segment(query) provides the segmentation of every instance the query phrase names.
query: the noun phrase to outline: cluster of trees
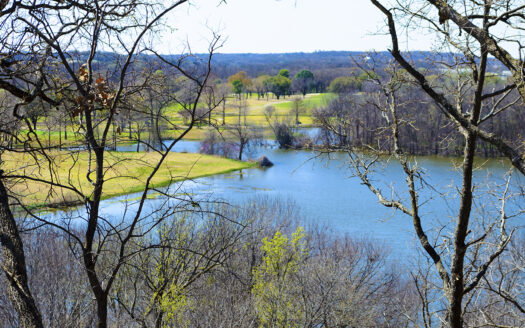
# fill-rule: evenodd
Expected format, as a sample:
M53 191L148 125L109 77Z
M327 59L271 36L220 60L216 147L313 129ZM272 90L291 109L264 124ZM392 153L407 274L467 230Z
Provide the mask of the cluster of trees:
M149 246L128 259L115 279L115 286L109 294L108 326L127 327L233 327L338 327L342 326L377 327L416 327L424 322L421 308L439 312L442 305L437 302L431 309L421 296L432 281L408 273L406 267L393 264L388 247L377 240L368 238L353 238L333 233L325 227L313 226L302 228L300 210L293 202L276 199L260 198L246 201L241 207L211 202L197 209L179 211L172 219L163 222L159 228L144 235L142 243ZM82 273L82 264L78 247L63 234L49 227L24 234L30 285L37 307L41 309L43 325L47 327L67 327L90 326L97 317L87 281ZM481 308L485 316L502 325L520 326L520 315L498 300L497 292L515 296L519 287L519 267L525 264L522 254L523 244L517 240L508 248L515 256L509 261L496 261L497 270L493 271L477 295L478 299L466 308L471 325L487 323L478 314ZM14 327L20 324L17 314L7 298L6 277L2 277L0 285L0 318L6 326ZM100 261L108 265L117 260L115 251L100 255ZM505 286L497 286L498 278L504 279ZM117 240L106 240L113 245Z
M220 133L216 130L207 131L205 138L201 140L199 152L211 155L217 155L239 160L245 159L245 154L247 153L251 154L256 148L254 148L263 144L263 133L262 129L256 126L252 126L245 124L234 124L229 126Z
M318 51L310 53L296 53L262 54L248 53L242 54L229 54L221 53L214 57L213 62L214 70L223 80L241 70L246 71L249 76L274 75L278 73L282 67L286 67L293 72L298 72L304 69L313 72L321 88L318 92L325 92L331 80L339 76L347 76L353 72L357 67L354 62L364 57L373 57L370 59L377 60L390 57L390 53L386 51L379 52L375 54L371 54L365 51ZM446 65L453 62L454 52L449 49L444 49L438 53L430 51L410 51L410 57L416 67L427 68L431 68L428 59L430 58L435 61L440 61ZM500 62L490 57L487 64L490 72L500 72L507 69Z
M524 193L521 179L525 173L525 155L523 149L523 110L525 95L523 48L517 45L518 58L510 54L510 47L517 39L505 33L507 28L524 30L523 5L513 1L462 2L458 1L397 1L389 9L379 0L370 1L384 15L392 42L391 59L383 62L384 74L375 69L375 60L362 64L363 72L375 71L377 75L369 74L371 89L363 95L345 97L317 113L318 122L324 127L328 149L346 149L351 170L382 206L395 209L412 222L415 236L428 263L412 272L416 289L422 300L422 325L429 328L437 325L454 328L473 327L518 327L524 324L523 288L519 287L512 293L498 289L511 281L519 281L523 287L523 266L519 265L520 273L509 267L504 268L499 263L513 263L520 249L513 243L521 243ZM419 152L439 152L440 142L451 145L451 151L461 156L462 162L457 168L461 179L452 185L456 206L451 207L452 219L447 222L426 209L425 205L430 199L422 196L422 189L432 189L449 201L451 194L443 190L436 190L426 175L426 171L411 154ZM439 41L444 49L452 49L457 52L451 64L430 59L423 70L409 58L410 54L400 52L400 26L405 30L422 27ZM498 179L501 183L483 184L475 174L477 167L476 153L491 153L491 149L508 159L509 171ZM402 187L380 173L385 164L381 159L385 149L392 151L389 160L395 161L406 178ZM490 55L506 67L510 76L499 84L490 71ZM440 222L438 227L430 228L428 222ZM495 278L499 281L498 287L488 280ZM367 152L363 153L359 143L366 145ZM444 72L443 76L436 76L436 72ZM495 307L500 309L489 313Z
M200 110L212 83L211 60L214 51L221 45L219 35L213 35L208 56L203 60L189 54L172 60L158 54L151 46L158 30L167 23L165 19L170 12L182 8L187 1L166 2L160 1L111 0L104 2L48 1L36 3L32 1L0 2L0 15L5 23L13 28L1 30L0 37L7 41L0 44L0 85L2 92L0 155L0 236L2 269L4 276L2 298L10 301L4 323L22 327L42 327L49 324L49 320L69 320L60 311L74 311L70 326L84 325L106 327L112 322L111 309L115 304L114 297L129 260L138 258L149 249L164 247L160 238L147 239L148 232L157 231L178 212L196 205L189 200L178 200L176 191L158 190L167 198L152 211L144 204L155 187L153 183L155 176L173 148L207 113ZM112 163L112 153L108 152L116 143L116 137L126 130L142 131L143 125L149 138L137 138L155 153L147 160L141 161L140 170L147 175L141 182L143 186L132 212L125 211L119 219L103 212L100 205L108 182L133 173L120 172ZM79 287L72 296L79 296L78 302L42 303L36 298L40 287L45 288L45 282L38 282L49 273L63 268L70 271L56 276L55 289L46 289L47 297L52 300L58 291L74 286L64 279L70 276ZM72 259L71 263L50 267L49 271L36 269L44 263L39 257L28 261L24 240L30 236L39 244L54 235L47 250L59 260ZM43 121L49 128L48 138L56 131L54 117L68 122L68 129L74 129L75 143L61 151L41 133L41 115L47 116ZM61 213L57 219L35 209L31 201L32 192L47 195L46 201L67 205L73 203L83 208L78 212ZM175 105L176 111L189 113L187 124L181 127L173 122L173 113L163 113L167 103ZM111 47L118 55L111 66L96 60L102 45ZM169 142L158 144L159 135L163 125L173 129L174 134ZM144 65L137 57L142 52L155 57L159 65ZM21 153L24 160L11 167L14 156ZM89 48L87 56L76 51L78 45ZM209 109L220 102L211 97L205 107ZM86 166L78 165L80 161L87 161ZM33 275L32 264L39 276ZM80 317L89 312L89 317Z
M325 229L300 229L294 220L295 210L283 203L248 202L242 207L215 205L177 188L155 188L154 179L173 147L204 119L211 121L210 112L226 98L213 92L219 84L211 72L213 54L220 45L219 36L213 36L208 56L161 56L152 47L167 14L188 2L119 0L82 2L68 1L20 1L0 1L0 16L10 29L0 29L0 104L0 234L2 281L0 316L5 325L25 327L128 326L152 327L175 326L353 326L386 327L392 326L523 327L523 243L520 226L512 223L523 217L523 186L514 187L512 174L525 175L522 129L525 88L523 60L513 57L505 47L518 43L507 34L499 35L501 24L523 31L523 5L509 0L470 2L428 0L397 2L393 11L376 0L371 1L385 16L392 40L392 61L385 62L386 74L371 74L376 67L363 67L368 79L360 88L367 94L343 96L316 115L327 136L327 148L339 149L344 145L352 170L383 206L398 210L410 219L424 258L408 275L388 265L386 250L375 241L357 240L325 233ZM434 230L426 230L425 220L444 222L424 210L419 188L428 186L423 169L406 154L436 147L417 145L440 137L444 125L451 134L444 141L462 149L461 181L456 191L458 207L452 219ZM149 129L147 145L154 151L139 169L147 171L141 192L117 216L102 210L101 203L107 183L125 173L114 171L109 147L128 121L128 128L145 121ZM452 83L436 75L444 61L431 61L422 67L399 51L398 24L424 26L462 56L448 65L457 71ZM485 146L506 157L513 166L501 185L484 189L474 182L474 155ZM386 192L375 184L382 150L389 149L407 178L405 188ZM41 115L45 115L50 139L52 128L65 120L73 122L78 144L61 152L37 130ZM51 216L29 207L30 192L45 193L48 198L64 198L66 190L81 208ZM303 93L313 75L314 88L343 74L337 69L327 69L323 76L316 71L295 74L297 91ZM281 146L289 148L295 139L288 123L271 118L271 108L266 113ZM512 78L490 87L489 69L495 60L508 69ZM259 81L269 86L292 85L290 72L285 70ZM176 103L177 111L186 114L186 125L178 127L163 110L165 103ZM156 146L163 123L178 131L173 140ZM110 66L95 59L110 56L99 49L103 45L120 54ZM10 156L24 154L20 169L5 169ZM239 151L240 159L246 138L239 105ZM160 66L144 65L137 54L148 54L160 62ZM250 90L248 80L234 79L237 94ZM354 138L371 147L365 155L355 150ZM153 203L145 202L154 191L161 196ZM84 159L88 162L81 173L75 164ZM90 50L84 54L75 50L80 44ZM418 129L435 135L415 136ZM413 110L414 100L425 105ZM442 123L427 126L422 121ZM28 187L37 182L37 190Z
M145 233L142 243L150 246L127 259L115 280L115 286L108 294L108 326L123 327L170 327L175 326L196 327L252 327L267 326L274 327L351 326L372 327L403 326L417 319L417 297L404 272L389 263L389 250L373 239L357 239L335 235L320 227L299 228L299 210L293 203L275 199L252 199L240 207L221 204L209 204L197 210L180 212L172 219L165 221L153 232ZM83 274L80 250L66 235L49 227L26 233L23 238L30 283L36 306L41 311L43 327L68 327L91 326L98 316L89 291L89 283ZM14 327L23 324L6 296L7 277L3 276L0 282L0 318L5 326ZM118 260L118 252L99 254L101 263L109 265ZM106 240L115 247L117 240Z
M375 147L384 152L394 152L394 144L389 128L389 120L380 109L387 101L384 91L386 86L396 84L396 100L397 114L400 121L398 142L408 154L427 155L447 155L460 156L463 152L464 143L460 131L443 116L439 106L420 88L414 84L406 70L398 68L395 72L383 69L388 64L382 63L376 67L363 63L363 72L357 77L339 78L333 81L330 87L339 96L326 106L314 110L312 114L314 118L321 126L322 130L316 142L333 147ZM516 90L509 90L506 97L492 103L487 103L480 124L487 132L500 136L515 147L519 147L525 132L525 127L522 123L525 119L525 106ZM464 87L472 77L460 72L453 73L449 72L445 74L428 76L433 85L439 85L441 91L448 95L460 95L462 109L467 109L474 94L473 89L457 90L458 86ZM488 142L482 140L476 144L476 155L488 157L502 156L502 152ZM488 94L493 90L505 88L506 80L488 75L483 91ZM502 109L498 120L489 120L491 114L498 110L495 105Z
M331 81L327 91L337 94L345 94L354 93L360 91L362 91L364 83L372 77L375 73L371 72L362 72L359 74L355 74L348 76L337 77Z
M289 70L285 69L281 69L277 75L273 76L265 75L261 75L252 80L245 71L240 71L232 76L228 77L228 81L231 85L233 92L240 97L241 93L251 94L253 92L257 93L258 99L268 97L271 93L278 99L282 96L290 95L295 92L302 94L303 96L312 91L316 91L316 82L313 72L306 70L302 70L296 74L292 80Z

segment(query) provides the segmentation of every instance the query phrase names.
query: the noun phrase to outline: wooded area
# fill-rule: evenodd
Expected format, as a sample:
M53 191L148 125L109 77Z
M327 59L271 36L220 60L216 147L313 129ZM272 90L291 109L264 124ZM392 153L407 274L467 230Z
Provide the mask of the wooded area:
M88 1L20 1L0 1L0 234L2 278L0 282L0 322L9 327L515 327L525 326L525 298L523 242L525 151L525 53L519 39L525 29L525 5L513 0L457 1L426 0L386 2L370 0L384 18L391 41L390 52L329 52L281 54L219 54L224 37L212 31L207 54L193 54L189 44L182 55L163 55L153 46L161 31L172 28L167 17L190 1L146 1L128 0ZM331 233L330 228L308 223L294 202L275 198L253 198L239 205L186 191L183 180L256 166L248 161L248 150L270 140L281 149L313 149L318 156L346 153L350 172L382 205L405 215L412 224L417 262L394 264L381 240ZM437 191L414 155L459 156L459 184ZM441 42L437 52L401 52L399 32L422 28ZM475 156L503 158L507 171L497 185L482 186L474 175L479 168ZM442 198L452 214L448 218L438 217L424 207L428 200L421 197L423 189L430 189ZM380 173L391 161L399 167L407 184L400 188ZM213 156L173 153L177 145L189 139L200 140L200 151ZM117 214L108 212L102 200L131 192L134 198L112 199L120 206ZM299 134L303 126L319 129L316 137ZM516 30L517 34L505 34L505 28Z

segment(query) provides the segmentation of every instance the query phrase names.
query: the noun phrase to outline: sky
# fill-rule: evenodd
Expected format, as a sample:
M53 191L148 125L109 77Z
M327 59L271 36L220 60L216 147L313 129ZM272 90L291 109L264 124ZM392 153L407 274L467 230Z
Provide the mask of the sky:
M212 35L212 30L220 34L225 42L219 53L265 53L306 52L336 50L363 51L374 50L380 51L389 49L391 43L389 36L377 34L384 31L384 16L367 0L229 0L224 4L219 4L220 0L195 0L181 8L169 16L168 23L176 29L169 32L164 32L156 45L163 54L182 52L181 44L190 44L193 52L206 52L208 43ZM411 42L411 50L431 50L431 39L421 36Z

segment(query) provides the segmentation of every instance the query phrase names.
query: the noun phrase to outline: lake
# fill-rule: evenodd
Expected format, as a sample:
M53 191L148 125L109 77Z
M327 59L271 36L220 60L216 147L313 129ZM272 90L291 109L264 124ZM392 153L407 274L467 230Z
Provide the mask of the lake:
M191 195L199 199L213 199L238 204L258 196L274 197L293 200L300 209L305 224L314 223L338 233L361 237L371 237L383 241L392 251L392 256L398 258L413 254L414 235L411 218L380 205L374 195L356 178L351 177L352 173L347 164L348 155L344 153L322 155L310 150L280 150L270 141L269 146L256 148L249 155L255 158L264 154L274 163L274 167L249 169L177 183L171 188L179 188L180 195ZM458 206L457 189L461 180L461 175L451 162L459 159L429 156L414 157L424 170L427 185L419 187L418 193L422 206L420 211L426 231L447 225L441 235L450 233L453 226L451 219L455 216ZM473 211L473 218L482 220L484 224L499 216L498 193L493 197L484 193L488 191L500 193L503 189L504 177L509 167L508 163L499 159L480 160L479 164L483 163L483 168L476 171L475 176L479 198L477 202L478 208ZM379 172L373 175L375 183L388 197L391 193L391 186L395 189L399 199L406 199L405 176L399 164L385 158ZM137 194L108 199L100 206L104 216L122 217L123 209L130 214L134 212L133 205L126 204L123 200L136 198ZM198 152L199 141L181 141L175 146L174 151ZM525 205L522 196L508 202L509 211ZM153 209L164 200L158 198L149 200L148 206ZM509 224L514 226L523 225L523 216L517 216ZM523 185L523 177L514 176L513 185ZM134 151L137 146L128 146L117 149L123 151Z

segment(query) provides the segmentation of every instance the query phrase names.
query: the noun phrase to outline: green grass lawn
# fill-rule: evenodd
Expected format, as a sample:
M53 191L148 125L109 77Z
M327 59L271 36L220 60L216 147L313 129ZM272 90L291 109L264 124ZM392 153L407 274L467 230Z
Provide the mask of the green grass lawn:
M246 123L250 125L257 125L268 131L269 127L264 114L265 107L270 106L275 107L274 118L295 122L295 117L292 112L293 98L301 98L303 111L299 117L302 126L306 127L314 125L311 115L313 109L324 105L336 96L328 93L322 94L307 94L304 98L300 95L289 96L278 99L271 97L258 98L256 92L244 100L246 104ZM78 126L74 124L67 127L68 137L66 141L63 129L59 133L58 128L50 130L43 122L38 122L36 133L43 146L61 147L67 147L85 144L84 135L72 132L80 130ZM163 114L172 124L161 123L161 134L163 138L173 139L180 135L185 127L182 118L178 113L182 107L178 104L173 104L164 108ZM132 122L131 127L132 132L130 139L128 122L124 120L121 133L116 133L115 138L118 145L136 143L138 139L138 126L136 122ZM226 126L238 123L238 106L239 100L234 97L228 97L226 103ZM205 137L208 130L206 121L196 126L185 136L185 140L201 140ZM219 105L212 113L212 121L214 125L222 127L222 105ZM23 141L31 139L31 144L36 146L35 137L27 134L27 130L22 130L19 136ZM149 129L142 124L140 136L140 140L148 140ZM110 129L107 141L108 146L113 143L113 129ZM241 123L245 122L242 116ZM178 126L176 130L173 125Z
M18 174L41 179L48 181L53 175L53 180L59 183L74 186L89 198L92 194L93 187L86 176L90 162L87 152L74 152L56 151L49 154L52 159L51 172L45 159L41 156L33 158L26 154L7 152L2 154L2 161L1 168L8 174ZM160 158L160 155L154 152L107 152L105 160L106 171L103 198L108 198L143 190L147 178ZM220 157L197 154L183 153L170 153L152 181L155 187L166 186L173 182L253 167L254 163L243 162ZM48 184L26 180L11 181L9 186L12 193L18 195L25 205L46 207L55 204L79 201L78 197L74 192L64 188L55 188L51 190ZM92 169L94 166L93 159L91 159Z

